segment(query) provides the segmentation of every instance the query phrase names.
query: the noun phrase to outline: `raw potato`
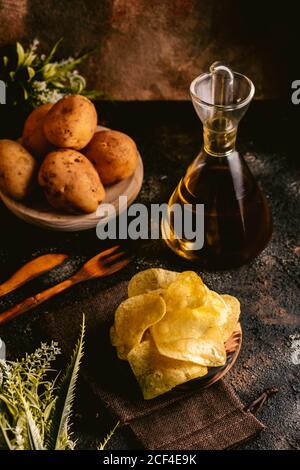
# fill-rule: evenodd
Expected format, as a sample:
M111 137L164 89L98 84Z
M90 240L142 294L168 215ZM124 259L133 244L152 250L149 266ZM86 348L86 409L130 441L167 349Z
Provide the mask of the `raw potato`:
M22 142L25 148L36 157L39 159L41 159L48 153L53 149L53 145L48 142L45 136L43 128L44 120L48 112L54 105L50 103L47 103L40 106L33 111L28 117L25 122L22 138Z
M72 95L63 98L55 104L45 117L44 124L44 133L49 142L58 147L65 148L70 148L79 150L86 146L92 138L95 132L97 125L97 114L94 104L88 99L79 95Z
M51 205L58 209L72 213L91 213L95 211L103 200L105 196L105 191L98 175L94 167L86 157L77 151L70 149L61 149L48 154L42 164L38 175L39 184L44 188L46 197Z
M10 197L16 200L24 200L29 194L34 185L36 175L37 165L36 161L32 155L19 143L11 140L4 139L0 141L0 189Z
M132 175L137 167L138 155L136 145L134 141L130 137L123 133L112 130L105 131L100 131L96 133L87 147L83 152L94 165L98 172L104 185L112 184L122 180Z

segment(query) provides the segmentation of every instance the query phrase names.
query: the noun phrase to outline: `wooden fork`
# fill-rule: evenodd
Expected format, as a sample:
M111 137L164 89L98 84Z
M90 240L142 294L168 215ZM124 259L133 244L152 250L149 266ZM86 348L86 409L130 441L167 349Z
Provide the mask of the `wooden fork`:
M121 246L117 245L98 254L85 263L74 275L58 284L26 299L17 305L1 313L0 314L0 326L10 321L20 315L36 307L61 292L76 284L92 279L106 277L121 270L123 268L131 261L131 257L127 256L125 251L121 251Z

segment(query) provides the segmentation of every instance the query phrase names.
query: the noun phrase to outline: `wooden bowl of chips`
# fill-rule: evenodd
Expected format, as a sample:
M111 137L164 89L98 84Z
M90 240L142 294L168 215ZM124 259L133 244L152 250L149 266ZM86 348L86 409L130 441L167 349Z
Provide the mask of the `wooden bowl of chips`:
M242 344L242 333L239 321L240 305L238 299L228 294L219 294L206 286L200 276L191 270L180 273L152 267L133 276L128 285L128 298L119 305L115 313L115 320L110 332L112 345L116 347L118 358L128 362L141 388L144 399L148 400L167 393L181 393L194 387L203 388L213 384L228 372L237 359Z

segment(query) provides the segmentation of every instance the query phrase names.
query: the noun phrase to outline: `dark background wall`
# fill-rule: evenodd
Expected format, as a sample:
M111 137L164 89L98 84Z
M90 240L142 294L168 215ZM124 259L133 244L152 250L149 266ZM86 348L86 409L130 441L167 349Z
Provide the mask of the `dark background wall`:
M65 37L61 53L66 56L79 54L89 49L97 48L96 52L83 67L82 71L88 77L89 85L104 90L117 99L187 99L190 81L196 76L207 69L214 60L223 60L236 70L248 75L256 83L256 98L271 98L285 95L290 86L289 80L300 78L294 75L291 64L295 59L290 52L296 28L296 15L288 4L258 0L249 1L237 0L36 0L0 0L0 46L20 40L27 42L37 37L46 51L60 37Z

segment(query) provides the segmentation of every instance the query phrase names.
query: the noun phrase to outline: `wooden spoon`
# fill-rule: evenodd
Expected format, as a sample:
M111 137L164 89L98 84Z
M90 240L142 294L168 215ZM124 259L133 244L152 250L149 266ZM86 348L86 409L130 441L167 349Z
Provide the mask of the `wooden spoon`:
M59 265L69 257L65 254L46 254L38 257L29 262L24 265L4 283L0 285L0 297L5 295L9 293L23 285L34 278L50 270Z

